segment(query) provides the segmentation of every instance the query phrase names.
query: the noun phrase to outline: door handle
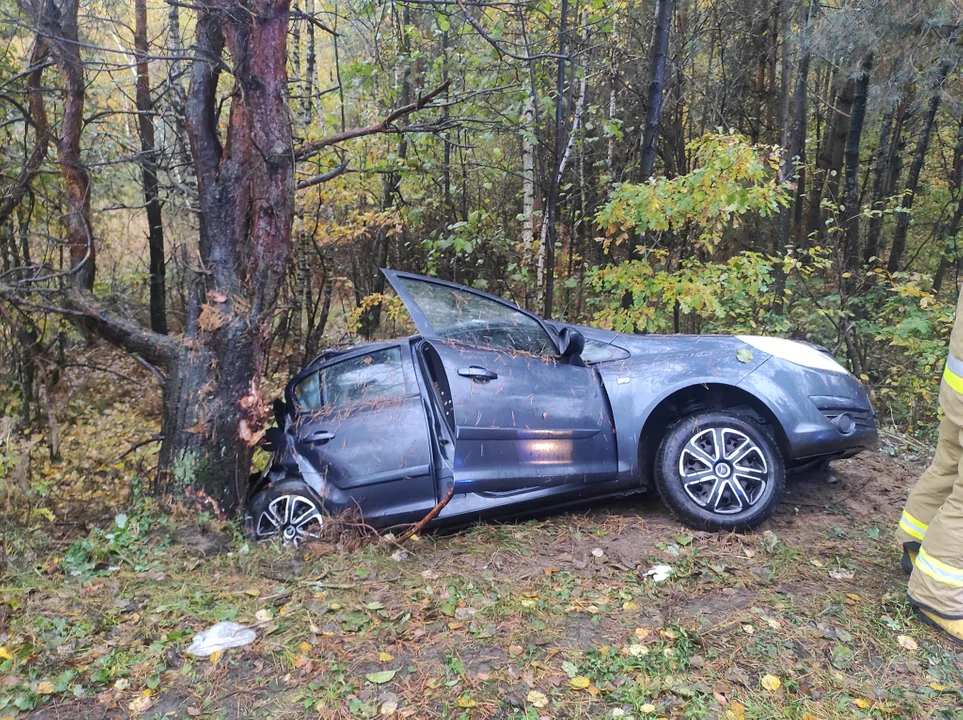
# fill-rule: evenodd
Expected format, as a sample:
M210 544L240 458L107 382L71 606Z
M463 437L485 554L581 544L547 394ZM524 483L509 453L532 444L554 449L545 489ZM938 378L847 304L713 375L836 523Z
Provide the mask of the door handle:
M335 434L324 430L320 430L312 433L304 438L304 442L311 444L322 444L327 442L335 437Z
M458 370L458 374L463 377L466 377L478 382L487 382L498 378L498 374L486 368L472 365L466 368L462 368Z

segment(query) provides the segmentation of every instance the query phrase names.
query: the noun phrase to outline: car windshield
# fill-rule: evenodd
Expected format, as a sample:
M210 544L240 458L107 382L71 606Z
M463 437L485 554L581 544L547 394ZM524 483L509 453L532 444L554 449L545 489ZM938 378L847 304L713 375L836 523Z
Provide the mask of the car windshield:
M551 337L541 324L526 314L506 304L489 299L469 291L431 282L408 278L401 278L404 287L410 294L438 337L460 341L480 346L548 356L557 355L557 349Z

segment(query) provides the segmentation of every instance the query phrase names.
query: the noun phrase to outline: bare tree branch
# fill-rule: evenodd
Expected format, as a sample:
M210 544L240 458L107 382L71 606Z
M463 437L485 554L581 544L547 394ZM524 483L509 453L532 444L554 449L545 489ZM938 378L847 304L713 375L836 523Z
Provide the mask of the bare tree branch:
M312 156L321 150L351 139L382 133L391 132L393 123L399 119L419 110L426 108L433 99L447 90L450 85L450 81L444 83L425 95L421 96L415 101L392 111L381 122L367 126L354 128L314 141L305 144L295 151L295 160L302 161Z
M325 173L313 176L297 182L297 189L304 189L327 182L343 174L348 168L348 162L344 161L341 165Z
M528 61L540 59L560 59L565 60L569 59L569 55L549 53L541 53L529 56L515 54L498 44L498 42L488 34L480 24L474 18L464 4L463 0L455 0L462 12L465 18L481 37L500 54L521 61Z

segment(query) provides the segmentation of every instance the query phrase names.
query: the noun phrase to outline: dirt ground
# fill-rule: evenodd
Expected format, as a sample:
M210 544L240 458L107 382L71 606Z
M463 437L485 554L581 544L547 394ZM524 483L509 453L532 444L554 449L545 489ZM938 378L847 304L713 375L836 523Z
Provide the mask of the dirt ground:
M186 512L170 517L135 496L121 518L70 526L39 522L7 543L9 567L0 580L0 718L190 718L412 717L417 718L743 718L960 717L962 654L913 619L892 535L904 495L921 470L920 459L878 451L793 479L779 513L758 532L739 536L692 532L670 517L657 498L624 501L513 524L483 524L460 532L424 537L402 550L385 541L363 542L351 534L295 551L249 545L232 528ZM233 620L256 628L256 641L208 659L185 654L191 636L219 620ZM673 568L664 583L644 577L653 564Z

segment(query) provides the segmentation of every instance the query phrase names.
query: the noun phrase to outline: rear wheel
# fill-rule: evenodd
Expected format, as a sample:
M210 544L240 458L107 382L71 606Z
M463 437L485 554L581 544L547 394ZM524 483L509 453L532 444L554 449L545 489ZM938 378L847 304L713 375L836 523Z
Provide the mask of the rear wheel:
M656 457L655 478L657 488L664 502L689 525L700 529L726 531L751 529L772 515L781 500L785 483L785 472L780 450L768 429L730 412L707 412L690 416L672 427L663 440Z
M259 541L278 539L285 545L297 546L312 539L320 538L323 525L323 516L318 503L301 480L284 480L257 493L250 501L245 524L246 532L251 539Z

